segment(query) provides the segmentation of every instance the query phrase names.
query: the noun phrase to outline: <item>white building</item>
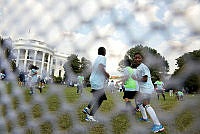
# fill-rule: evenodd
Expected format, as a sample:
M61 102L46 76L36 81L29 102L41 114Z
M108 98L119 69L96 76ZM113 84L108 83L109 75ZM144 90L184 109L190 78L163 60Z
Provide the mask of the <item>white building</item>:
M28 40L20 39L12 42L13 46L13 50L14 55L16 58L16 66L20 69L18 70L28 71L28 68L30 64L36 65L39 69L38 74L41 75L42 71L46 72L47 76L48 79L50 75L51 76L59 76L63 78L65 72L63 66L67 59L67 58L69 55L57 52L52 48L47 45L46 43L36 40Z

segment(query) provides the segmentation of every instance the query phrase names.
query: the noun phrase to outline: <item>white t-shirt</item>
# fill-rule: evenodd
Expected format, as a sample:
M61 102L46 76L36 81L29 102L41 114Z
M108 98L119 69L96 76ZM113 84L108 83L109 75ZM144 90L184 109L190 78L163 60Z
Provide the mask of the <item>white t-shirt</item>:
M153 84L157 85L157 89L159 90L163 90L164 88L164 83L161 81L157 81Z
M125 86L125 91L139 91L139 88L138 81L136 81L136 89L130 88L126 88ZM124 76L128 76L130 79L131 75L126 67L125 69L124 67ZM137 70L135 69L133 69L134 73L135 76Z
M152 94L152 93L154 90L154 86L151 80L151 76L149 68L144 64L142 62L137 68L136 74L136 78L139 78L140 79L144 76L148 76L147 81L148 82L139 82L138 80L139 88L139 89L141 93L145 93Z
M91 88L96 90L103 89L104 87L106 78L104 74L100 69L99 66L98 68L99 64L101 64L105 67L103 68L106 69L106 60L105 56L99 55L98 56L94 62L93 64L92 71L90 78Z
M114 87L114 81L111 81L110 84L111 87Z
M37 81L37 70L33 69L31 71L31 75L32 77L31 82L36 83Z

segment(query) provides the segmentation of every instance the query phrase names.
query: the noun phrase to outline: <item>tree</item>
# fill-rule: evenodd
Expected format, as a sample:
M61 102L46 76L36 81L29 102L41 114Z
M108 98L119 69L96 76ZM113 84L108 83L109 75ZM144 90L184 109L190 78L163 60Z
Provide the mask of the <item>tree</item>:
M81 58L81 60L79 60L78 55L72 54L67 58L67 62L64 65L65 74L64 76L64 80L67 82L72 82L72 83L76 82L77 74L79 73L83 73L83 75L86 79L86 83L87 82L89 81L89 77L91 72L91 62L84 57Z
M76 82L76 74L79 73L80 73L80 67L81 65L80 60L79 60L77 55L73 54L71 54L68 58L67 56L67 61L64 65L63 67L65 71L64 80L64 81L68 83L72 83Z
M0 55L0 72L2 72L6 74L6 76L10 73L12 72L17 74L18 72L14 58L14 57L11 51L12 51L12 42L11 38L5 39L1 38L1 35L0 38L0 50L2 53ZM6 66L2 65L2 63L4 63L6 62L9 64Z
M92 65L91 61L88 60L84 57L82 57L81 60L81 72L82 72L85 79L85 82L86 86L90 86L89 78L91 74L92 66Z
M176 88L183 88L181 87L188 88L190 93L195 92L197 92L200 88L200 50L194 50L193 52L189 52L184 54L176 59L177 63L178 69L176 69L172 75L171 80L172 81L178 81L179 83L178 87Z
M123 60L119 62L119 66L118 70L121 71L124 66L123 61L128 58L129 59L130 59L133 64L132 65L133 69L135 66L134 59L134 55L136 52L140 52L144 57L144 64L146 64L149 68L151 72L152 80L153 82L157 80L160 75L165 75L169 70L169 66L167 60L162 56L154 49L146 46L145 47L141 45L138 45L134 47L130 49L129 49L125 55Z

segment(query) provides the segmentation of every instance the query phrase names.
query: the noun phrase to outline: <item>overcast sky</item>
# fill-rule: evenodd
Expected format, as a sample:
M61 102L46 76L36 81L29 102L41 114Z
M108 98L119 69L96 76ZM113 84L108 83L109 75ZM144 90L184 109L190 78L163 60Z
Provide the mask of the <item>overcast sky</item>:
M103 46L107 48L107 70L112 74L118 74L117 70L119 61L120 61L128 50L136 45L142 44L156 49L169 62L170 68L170 73L172 73L176 67L175 64L176 63L175 59L187 52L200 49L200 24L198 19L200 18L200 4L198 0L169 0L166 2L162 0L90 0L21 0L0 0L0 34L4 37L10 37L14 40L21 38L26 39L35 39L45 42L59 51L67 54L76 53L81 57L83 56L92 61L97 57L97 51L98 47Z

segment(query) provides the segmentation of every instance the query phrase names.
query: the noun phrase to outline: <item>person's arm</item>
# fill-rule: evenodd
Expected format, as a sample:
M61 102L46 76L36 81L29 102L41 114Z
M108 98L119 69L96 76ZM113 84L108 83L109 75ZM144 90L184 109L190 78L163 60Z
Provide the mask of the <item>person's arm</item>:
M98 66L100 69L104 74L108 79L110 77L109 73L107 73L105 69L103 64L99 64L99 66Z
M122 82L123 86L126 80L128 80L129 77L128 76L124 76L120 79L122 80L117 81L115 85L116 85L117 87L118 83Z
M136 78L134 74L130 76L135 80L139 82L147 82L148 76L146 75L141 78Z

